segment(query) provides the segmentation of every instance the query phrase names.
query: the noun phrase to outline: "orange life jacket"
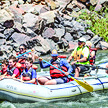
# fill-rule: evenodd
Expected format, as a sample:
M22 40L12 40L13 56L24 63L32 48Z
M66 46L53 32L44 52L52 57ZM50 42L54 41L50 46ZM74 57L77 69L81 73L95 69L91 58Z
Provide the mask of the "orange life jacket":
M61 72L61 71L57 69L52 66L50 66L50 76L53 78L65 77L64 76L66 77L66 75ZM61 66L60 68L60 59L58 59L51 64L58 68L65 72L67 72L67 68L65 66Z

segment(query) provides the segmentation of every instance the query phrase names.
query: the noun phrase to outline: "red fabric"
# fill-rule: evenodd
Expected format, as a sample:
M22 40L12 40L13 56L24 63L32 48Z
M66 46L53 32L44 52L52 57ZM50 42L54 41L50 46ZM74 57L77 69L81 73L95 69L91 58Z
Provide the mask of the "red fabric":
M62 74L64 73L59 70L53 67L54 65L55 67L59 68L57 64L52 64L53 66L50 66L50 73L51 77L58 77L56 78L61 77L67 76L64 74ZM62 71L67 72L67 68L63 66L61 67L62 69Z
M16 79L19 75L20 77L20 72L18 68L15 68L14 72L12 73L16 75L15 77ZM7 74L7 76L11 76L9 75ZM12 69L11 67L10 70Z
M16 77L20 76L20 72L18 68L16 68L13 73L13 74L17 75L14 77L18 78Z
M4 74L7 72L7 68L0 70L1 73Z
M30 77L23 77L22 75L22 79L25 81L30 81Z
M92 59L91 57L90 60L89 60L91 65L94 65L95 61L95 58L97 50L96 48L90 48L90 53L93 51L95 51L95 55Z
M60 55L57 57L62 58L67 58L67 56L65 55Z
M30 77L26 77L22 76L23 81L30 81ZM37 84L36 80L35 83L32 84L34 84L38 85Z

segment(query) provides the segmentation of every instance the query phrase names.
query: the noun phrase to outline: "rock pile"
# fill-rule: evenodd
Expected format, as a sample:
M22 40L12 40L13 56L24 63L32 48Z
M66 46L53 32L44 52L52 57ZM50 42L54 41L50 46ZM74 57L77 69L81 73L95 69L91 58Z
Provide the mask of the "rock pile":
M85 40L89 40L93 43L94 47L101 49L108 49L108 43L105 42L103 38L102 38L97 35L96 37L95 35L92 31L88 29L89 25L85 21L81 20L79 23L76 19L76 17L82 12L80 11L85 11L90 12L87 8L80 10L73 0L23 0L2 0L0 3L0 55L1 59L8 58L11 54L15 55L18 50L19 45L23 43L25 43L26 44L28 49L34 48L36 53L39 55L46 54L50 53L52 49L56 49L61 52L65 52L73 50L77 45L77 40L81 37L87 38ZM99 11L99 7L96 5L98 4L97 0L90 0L90 1L93 6L97 6L97 7ZM100 0L100 5L107 5L108 1L106 0Z

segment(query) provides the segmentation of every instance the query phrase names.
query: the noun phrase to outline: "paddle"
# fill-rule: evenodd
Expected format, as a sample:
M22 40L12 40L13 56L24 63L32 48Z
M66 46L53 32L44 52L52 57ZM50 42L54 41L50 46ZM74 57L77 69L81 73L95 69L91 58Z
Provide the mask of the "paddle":
M101 69L108 70L108 68L100 67L100 66L88 65L78 64L74 64L80 66L91 67L95 69Z
M73 79L75 81L81 86L90 92L94 91L93 90L93 87L89 85L86 83L80 81L74 78L70 75L68 75L68 77ZM65 72L58 68L53 65L45 60L42 59L42 60L52 66L60 71L65 74Z
M30 52L34 50L30 50L22 54L20 54L15 58L21 57L21 56Z

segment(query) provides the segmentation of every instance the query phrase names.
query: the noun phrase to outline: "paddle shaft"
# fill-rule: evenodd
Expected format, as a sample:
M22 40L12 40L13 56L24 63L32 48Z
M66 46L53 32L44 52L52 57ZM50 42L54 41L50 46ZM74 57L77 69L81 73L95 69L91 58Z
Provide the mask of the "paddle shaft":
M28 53L32 51L33 50L30 50L22 54L19 54L16 58L23 56L23 55Z

